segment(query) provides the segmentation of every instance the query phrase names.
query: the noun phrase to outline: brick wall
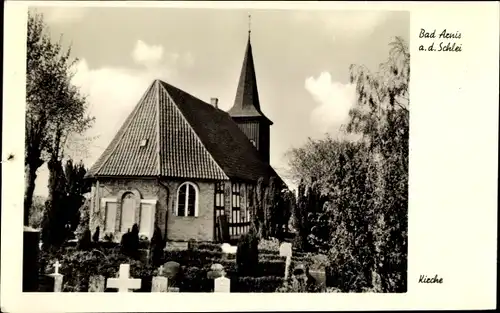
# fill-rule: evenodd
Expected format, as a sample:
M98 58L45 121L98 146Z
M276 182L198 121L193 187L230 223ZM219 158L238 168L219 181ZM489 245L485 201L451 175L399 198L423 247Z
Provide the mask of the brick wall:
M91 232L95 231L96 226L100 226L102 239L105 234L104 228L105 208L101 199L116 199L116 219L115 240L120 241L122 233L119 226L121 207L121 197L128 192L132 192L139 199L135 214L136 221L140 215L140 200L148 200L157 199L155 214L155 221L168 240L179 240L186 241L190 239L201 241L214 241L214 228L215 182L208 182L192 181L198 188L198 217L175 216L175 210L177 203L177 192L179 187L184 181L179 180L161 181L145 178L143 179L100 179L98 184L94 182L91 203L93 211L97 210L100 215L99 219L91 219ZM231 182L227 181L225 185L225 208L227 216L231 216ZM248 209L248 190L251 187L243 183L242 188L241 209L243 216Z
M106 205L105 200L111 200L108 202L116 203L116 211L115 228L113 233L116 241L120 241L122 233L120 228L121 216L121 205L123 195L129 192L133 194L135 201L135 222L140 223L140 216L141 200L159 200L155 208L156 216L161 216L161 212L164 207L162 204L165 192L161 189L156 180L157 179L101 179L97 182L93 183L91 203L91 213L90 228L93 233L98 225L100 228L100 236L102 240L107 232L105 229ZM93 212L98 213L93 215Z
M200 241L213 241L214 223L214 203L215 183L211 182L194 182L197 186L199 191L198 196L198 217L180 216L175 216L175 210L177 203L177 189L184 181L171 181L165 184L169 186L170 196L167 217L167 238L170 240L182 240L186 241L190 239L194 239Z

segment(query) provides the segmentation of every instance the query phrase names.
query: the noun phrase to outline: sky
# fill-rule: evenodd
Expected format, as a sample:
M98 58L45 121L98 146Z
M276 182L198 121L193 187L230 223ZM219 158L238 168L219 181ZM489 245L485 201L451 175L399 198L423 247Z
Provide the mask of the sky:
M286 152L305 143L308 138L322 138L326 133L336 136L355 100L355 86L349 83L349 66L353 64L364 65L373 70L388 57L389 44L396 35L409 41L409 13L401 11L337 11L185 9L177 8L32 7L31 11L42 12L53 40L61 40L65 47L71 46L72 56L78 59L72 81L88 98L89 114L95 117L95 124L84 136L92 139L83 153L80 148L69 152L74 160L82 160L88 168L92 165L108 145L121 125L154 79L161 79L209 103L212 97L219 97L219 107L227 111L233 104L250 26L251 37L261 108L274 123L271 129L271 164L291 187L295 184L288 179L288 164ZM48 171L44 165L38 172L35 195L47 196Z

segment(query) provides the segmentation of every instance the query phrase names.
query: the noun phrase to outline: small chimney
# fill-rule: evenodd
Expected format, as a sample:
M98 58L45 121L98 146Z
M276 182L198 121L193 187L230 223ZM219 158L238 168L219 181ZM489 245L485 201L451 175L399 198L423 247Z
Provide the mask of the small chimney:
M212 105L216 108L218 108L218 100L220 99L216 98L211 98L210 100Z

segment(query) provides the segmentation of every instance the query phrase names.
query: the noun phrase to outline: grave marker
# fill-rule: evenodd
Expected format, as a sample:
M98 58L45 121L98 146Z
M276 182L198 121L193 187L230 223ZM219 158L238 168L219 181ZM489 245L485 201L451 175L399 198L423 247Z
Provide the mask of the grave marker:
M54 269L55 267L55 272L51 274L47 275L53 279L53 292L61 292L62 290L63 275L59 273L59 268L61 265L57 260L56 261L53 265Z
M292 244L288 242L283 242L280 246L279 250L280 256L282 256L286 257L285 269L285 273L284 278L285 282L288 280L289 270L291 262L292 252Z
M53 265L53 266L55 269L54 275L55 274L59 274L59 269L61 265L57 259L56 261Z
M129 274L130 268L130 264L121 264L120 267L119 274L118 278L107 278L107 288L117 288L119 292L130 292L131 289L141 289L141 279L130 278Z
M230 293L230 279L226 278L223 273L223 275L222 276L215 279L214 282L214 292L225 293Z
M164 267L162 264L158 269L158 275L152 279L152 287L151 291L154 292L168 292L168 278L163 276L162 276L164 271Z

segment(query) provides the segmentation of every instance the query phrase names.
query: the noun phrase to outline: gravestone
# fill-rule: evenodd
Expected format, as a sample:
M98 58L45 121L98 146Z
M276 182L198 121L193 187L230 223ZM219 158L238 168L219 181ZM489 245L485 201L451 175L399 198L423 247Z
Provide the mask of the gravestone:
M223 274L223 276L219 277L214 280L214 292L223 293L230 293L230 279L226 278Z
M40 235L39 231L34 229L25 225L23 235L23 292L34 292L38 291L39 281L39 264L38 264L40 245Z
M327 290L326 289L326 272L324 268L320 268L316 269L310 269L309 272L310 276L312 277L317 288L318 288L323 291Z
M107 278L107 288L117 288L119 292L130 292L131 289L141 289L141 279L130 278L129 274L130 270L130 264L121 264L120 267L118 278Z
M105 277L101 275L93 275L89 277L89 287L88 292L104 292L105 290Z
M162 272L167 278L172 280L175 279L178 274L180 270L180 265L178 262L172 261L168 261L163 265Z
M152 292L168 292L168 278L163 276L164 272L164 267L162 264L158 270L158 275L152 278Z
M280 256L285 257L286 257L285 270L284 279L285 283L288 279L290 268L292 253L292 244L288 242L283 242L280 246L279 250Z
M62 292L62 289L63 275L59 273L59 268L61 265L56 259L56 261L53 265L55 272L51 274L46 275L48 276L50 281L51 287L49 291L54 292Z
M219 233L219 241L225 243L229 242L231 238L230 239L229 224L226 215L221 215L217 217L218 226L219 230L218 235Z

